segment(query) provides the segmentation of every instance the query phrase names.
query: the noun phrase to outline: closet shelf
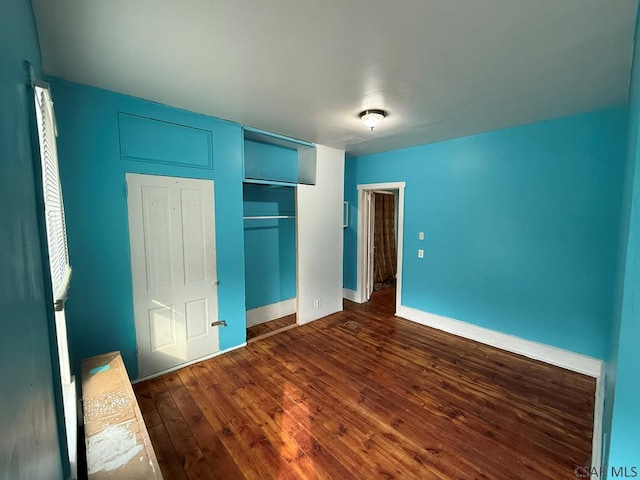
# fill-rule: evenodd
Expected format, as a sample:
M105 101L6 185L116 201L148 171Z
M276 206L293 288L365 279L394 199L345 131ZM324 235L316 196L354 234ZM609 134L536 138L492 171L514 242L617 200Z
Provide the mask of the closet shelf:
M273 219L294 219L296 215L262 215L258 216L244 216L243 219L246 220L252 220Z
M262 185L270 187L296 187L298 184L294 182L275 181L269 180L258 179L248 178L244 178L243 182L249 184L255 184Z

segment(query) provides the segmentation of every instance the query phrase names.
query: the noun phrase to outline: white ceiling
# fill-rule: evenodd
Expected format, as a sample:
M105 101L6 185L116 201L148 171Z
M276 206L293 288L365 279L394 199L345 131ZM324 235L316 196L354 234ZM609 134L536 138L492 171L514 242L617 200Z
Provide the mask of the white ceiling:
M46 74L75 81L238 122L266 130L343 149L353 154L378 152L617 105L627 101L637 0L161 0L33 0ZM357 114L367 108L385 108L390 116L372 134L360 123Z

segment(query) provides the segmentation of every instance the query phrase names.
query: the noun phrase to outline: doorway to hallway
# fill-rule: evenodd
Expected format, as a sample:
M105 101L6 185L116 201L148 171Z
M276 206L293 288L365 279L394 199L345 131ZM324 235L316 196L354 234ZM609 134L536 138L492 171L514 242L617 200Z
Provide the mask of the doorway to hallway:
M359 302L368 302L378 282L378 287L395 284L396 293L395 298L396 310L400 307L401 301L402 279L402 259L404 228L404 198L405 182L395 182L391 183L367 184L358 185L358 282L357 297Z

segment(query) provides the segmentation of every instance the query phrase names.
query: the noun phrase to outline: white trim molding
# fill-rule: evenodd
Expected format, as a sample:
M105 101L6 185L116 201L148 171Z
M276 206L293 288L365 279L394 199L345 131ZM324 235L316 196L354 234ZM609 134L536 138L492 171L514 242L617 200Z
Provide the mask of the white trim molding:
M591 465L592 469L595 467L599 473L602 466L603 444L603 421L604 411L605 393L606 377L604 367L604 363L602 363L600 374L596 379L596 386L594 410L594 422L592 440L592 456Z
M396 311L396 316L427 326L504 350L521 355L553 365L596 378L600 378L603 366L602 360L507 334L491 330L461 321L419 310L411 307L402 306Z
M357 303L363 303L363 302L357 291L345 288L343 288L343 298L351 301Z
M181 364L141 378L131 381L132 385L148 380L161 376L165 374L170 373L194 364L207 360L243 347L247 346L246 342L239 345L198 358Z
M357 185L357 190L379 190L383 191L388 190L395 190L405 188L407 182L388 182L384 183L360 184Z
M288 315L296 313L296 297L290 299L256 308L252 309L246 311L246 319L247 327L251 327L263 323Z

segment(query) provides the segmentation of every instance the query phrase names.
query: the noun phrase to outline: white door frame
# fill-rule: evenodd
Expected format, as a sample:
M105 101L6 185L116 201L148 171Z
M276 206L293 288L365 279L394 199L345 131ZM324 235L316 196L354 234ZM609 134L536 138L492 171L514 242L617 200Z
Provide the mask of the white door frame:
M374 290L375 280L375 274L374 270L375 266L375 196L373 191L365 190L363 197L363 209L364 213L363 217L367 220L367 228L365 256L366 259L363 270L364 274L365 288L363 301L369 301Z
M396 300L396 312L401 308L402 279L403 237L404 231L404 198L406 182L390 182L387 183L361 184L357 185L358 195L358 219L357 242L357 287L356 298L359 303L367 302L367 294L366 290L367 280L367 257L368 253L367 248L370 233L370 220L368 209L365 208L365 200L367 195L371 195L373 191L379 190L390 191L398 191L398 204L397 208L398 214L397 223L398 227L397 238L397 255Z

